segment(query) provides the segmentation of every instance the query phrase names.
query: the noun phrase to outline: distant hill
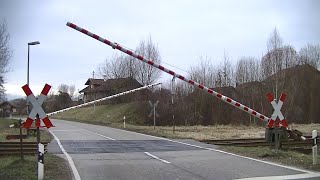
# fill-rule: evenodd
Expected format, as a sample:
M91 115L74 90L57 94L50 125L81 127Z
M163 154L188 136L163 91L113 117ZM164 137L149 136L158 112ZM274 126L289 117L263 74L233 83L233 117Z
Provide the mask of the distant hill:
M283 106L281 110L284 116L288 119L289 123L320 123L320 71L309 65L299 65L297 66L283 70L261 82L251 82L242 84L236 87L231 87L215 88L214 90L232 98L260 112L269 117L271 116L273 109L270 103L267 101L266 94L270 92L275 94L276 80L278 76L278 100L281 92L285 92L287 96ZM225 124L232 123L237 123L233 121L242 121L245 123L250 123L250 115L225 103L221 103L217 99L213 100L212 108L217 110L213 112L212 120L218 119ZM251 118L251 123L259 120Z
M278 78L278 100L282 91L288 94L281 110L289 123L320 123L320 88L320 72L316 69L309 65L300 65L292 68L286 69L272 76L261 82L256 81L242 84L236 87L226 87L214 88L214 90L235 100L269 117L271 116L273 109L266 96L270 92L275 94L275 83ZM225 124L232 124L236 125L241 124L247 125L254 124L265 126L266 123L204 92L197 89L189 95L176 99L174 107L171 104L171 95L169 90L162 89L158 94L153 93L154 98L150 101L160 100L159 106L157 107L157 111L160 116L156 118L159 125L172 125L172 113L174 113L176 125L193 125L200 124L204 125ZM95 123L100 124L121 123L124 115L128 123L135 124L152 124L152 118L147 116L150 112L150 108L147 101L136 102L120 104L111 104L104 106L97 106L94 112L92 107L82 108L65 112L55 116L55 118L72 119L76 119L84 122L89 119Z

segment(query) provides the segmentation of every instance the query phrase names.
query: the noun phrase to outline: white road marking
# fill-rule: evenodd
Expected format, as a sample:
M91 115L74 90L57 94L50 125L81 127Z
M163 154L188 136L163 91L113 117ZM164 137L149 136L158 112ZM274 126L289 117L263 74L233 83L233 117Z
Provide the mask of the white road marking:
M300 174L292 175L278 176L274 176L258 177L247 178L239 179L236 180L271 180L269 179L276 180L282 180L299 179L312 178L316 177L320 177L320 173L308 173L306 174Z
M115 139L108 137L98 133L88 130L85 131L87 131L102 137L107 139L115 141Z
M53 135L59 146L62 152L63 152L67 159L71 167L75 180L81 180L81 178L77 169L78 168L76 168L71 156L69 155L63 147L60 141L56 135L52 132L51 131L50 129L49 132Z
M178 141L172 140L166 138L158 137L150 135L148 135L136 132L128 131L120 129L118 129L124 131L138 134L159 139L168 141L177 143L182 144L193 147L196 147L202 149L213 151L226 154L233 156L242 158L258 162L267 164L284 168L296 171L299 171L305 173L315 174L314 172L297 168L283 165L278 164L270 162L257 159L252 158L239 155L227 152L224 151L211 148L208 148L196 145L191 144Z
M81 130L49 130L55 132L63 131L61 132L66 131L70 132L75 131L83 131Z
M145 154L153 158L168 164L172 163L171 162L164 160L148 152L144 152Z

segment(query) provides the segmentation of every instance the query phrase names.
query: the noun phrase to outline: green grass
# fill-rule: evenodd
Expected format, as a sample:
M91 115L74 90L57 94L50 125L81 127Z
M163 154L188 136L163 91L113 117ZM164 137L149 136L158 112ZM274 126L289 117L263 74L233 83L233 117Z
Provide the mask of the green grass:
M24 179L22 180L28 179L32 180L33 179L37 179L36 175L36 171L37 155L24 155L24 160L20 160L20 155L12 155L8 156L2 155L0 158L0 179ZM69 168L64 159L54 155L49 154L45 154L44 158L45 166L45 179L71 179ZM0 119L0 142L15 141L19 141L19 139L13 140L7 140L6 135L19 135L19 128L9 128L9 124L10 125L18 121L16 120ZM49 142L54 138L45 130L40 130L41 141ZM22 140L30 142L36 142L36 136L28 136L28 138ZM26 130L23 128L23 134L26 134Z
M93 106L86 107L75 109L70 110L53 116L51 118L82 122L94 124L108 125L112 124L123 123L123 116L126 116L126 122L132 124L142 124L141 121L143 118L136 113L136 106L137 104L133 102L134 103L125 103L108 105L104 105L96 106L95 111L93 107Z
M241 147L225 146L221 146L220 149L237 154L245 156L268 161L274 162L285 165L289 166L293 166L318 171L320 171L320 158L319 156L317 160L318 164L314 165L313 164L312 154L303 154L295 151L287 150L278 150L272 149L269 147Z
M0 119L0 141L19 141L19 139L15 139L7 140L6 137L8 135L19 135L20 130L18 129L20 128L9 128L9 124L10 125L16 122L17 124L18 120L4 119ZM40 140L44 142L49 142L53 139L50 134L41 129L40 132ZM36 142L36 136L37 135L33 134L29 136L28 137L27 139L23 139L23 141L32 142ZM22 128L22 133L23 135L27 134L27 130L24 128Z
M27 155L29 156L24 156L24 160L20 160L20 156L0 156L1 163L0 164L0 179L21 180L29 179L30 180L37 179L36 172L36 168L37 156ZM69 168L64 159L50 154L46 154L44 158L45 165L44 168L44 179L55 179L64 180L71 179L71 175L68 170Z

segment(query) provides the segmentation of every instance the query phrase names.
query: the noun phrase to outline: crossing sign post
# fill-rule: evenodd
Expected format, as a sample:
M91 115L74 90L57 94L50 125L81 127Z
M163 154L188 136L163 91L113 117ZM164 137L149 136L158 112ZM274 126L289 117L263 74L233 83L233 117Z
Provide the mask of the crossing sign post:
M27 118L23 126L25 128L29 129L31 126L34 120L35 120L35 126L37 129L37 135L38 155L38 160L37 167L38 165L37 171L38 179L43 179L44 173L44 161L43 163L44 155L44 148L43 144L40 143L40 134L39 129L41 126L41 119L45 125L46 128L50 128L54 126L53 125L49 119L47 115L41 106L42 106L43 102L47 99L47 95L51 88L51 86L47 84L46 83L40 95L36 98L35 96L30 89L28 84L27 84L22 87L22 88L25 93L27 96L27 101L31 103L32 105L32 109Z
M149 99L149 105L150 105L152 109L148 116L151 117L153 113L153 118L154 128L155 130L155 123L156 125L155 121L156 115L158 117L159 116L156 112L156 108L158 105L159 101L157 101L153 104Z
M36 120L35 126L38 128L39 126L40 128L40 119L42 120L45 125L46 129L47 128L53 127L53 125L46 114L41 106L46 98L47 100L47 95L49 91L51 88L51 86L47 84L44 87L39 97L37 98L36 98L27 84L22 87L22 88L25 93L27 96L27 101L31 103L33 107L26 120L23 126L25 128L30 128L34 120ZM36 118L37 116L37 120Z

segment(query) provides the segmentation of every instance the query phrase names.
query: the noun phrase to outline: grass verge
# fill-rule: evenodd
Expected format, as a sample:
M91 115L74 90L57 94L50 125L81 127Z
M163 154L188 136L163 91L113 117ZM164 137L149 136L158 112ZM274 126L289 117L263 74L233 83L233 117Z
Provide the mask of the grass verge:
M18 120L10 119L0 119L0 141L20 141L19 139L15 139L7 140L6 137L8 135L19 135L20 130L18 129L20 128L9 128L10 125L18 122ZM52 135L48 133L44 130L40 130L40 133L41 141L46 142L50 142L53 138L50 136ZM36 134L30 134L27 139L23 139L23 141L28 142L36 142ZM24 128L22 128L22 134L25 135L27 134L27 130Z
M0 156L1 163L0 164L0 179L21 180L28 179L32 180L37 179L36 172L36 168L37 156L27 155L29 156L24 156L24 160L20 160L20 156ZM67 180L72 178L70 173L69 168L64 159L54 155L46 154L44 158L45 165L44 167L45 175L44 179L54 179Z
M37 179L36 174L37 155L24 155L24 160L20 160L20 155L2 155L0 158L0 179L11 179L15 180L15 179L19 180L30 179ZM54 155L50 154L45 154L44 159L45 164L44 167L45 175L45 179L70 179L72 178L70 174L69 167L64 159ZM6 139L6 135L19 135L19 128L9 128L9 124L10 125L17 121L17 120L0 119L0 141L2 142L19 141L19 139L9 140ZM45 130L40 130L41 141L49 142L53 139L50 133ZM28 141L29 142L36 142L36 136L30 135L27 139L23 139L24 142ZM26 134L26 130L23 128L23 134Z
M230 152L240 155L244 156L263 160L273 162L284 165L289 166L293 166L316 171L320 171L320 164L313 165L313 163L312 154L303 154L295 151L287 150L280 150L272 149L269 147L240 147L224 146L220 146L220 148L219 149ZM317 162L320 162L320 157L318 157Z

